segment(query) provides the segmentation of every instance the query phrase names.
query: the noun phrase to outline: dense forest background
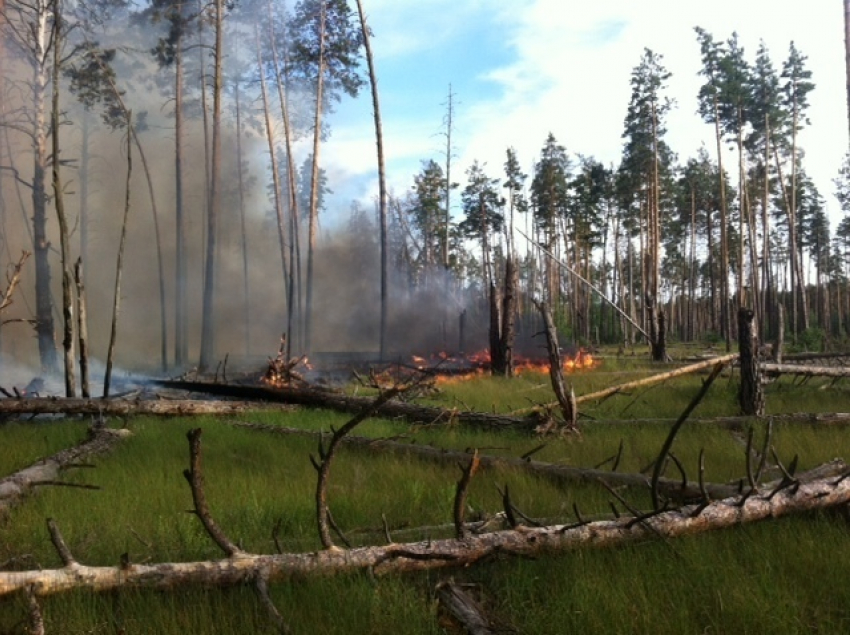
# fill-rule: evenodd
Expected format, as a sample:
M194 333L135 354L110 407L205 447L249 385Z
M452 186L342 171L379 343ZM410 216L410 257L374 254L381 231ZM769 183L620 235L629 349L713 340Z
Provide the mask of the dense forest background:
M81 261L91 356L126 367L173 372L195 366L210 371L225 355L247 359L273 354L283 332L291 354L351 350L389 354L484 348L492 322L516 315L520 337L539 331L532 298L552 304L561 332L577 345L616 344L625 350L666 339L732 345L736 307L751 307L763 340L786 334L813 349L842 342L850 326L850 161L836 168L835 190L845 217L830 225L822 193L809 176L799 135L808 125L809 96L816 87L806 56L792 41L778 58L764 46L745 52L736 35L695 29L694 44L701 52L699 115L715 132L714 144L687 156L667 143L667 119L673 103L664 56L647 48L634 64L629 102L623 103L622 156L617 165L566 151L566 141L549 134L529 167L506 145L503 165L453 163L453 93L447 95L443 154L425 158L404 192L382 190L372 207L354 201L349 209L327 209L330 177L323 168L322 144L333 132L333 112L372 93L374 110L380 114L365 7L342 0L301 0L292 6L256 0L205 3L155 0L144 6L103 0L93 3L3 0L0 125L0 263L17 263L27 251L13 305L3 310L0 338L4 359L51 369L74 367L80 314L73 265ZM516 275L515 306L502 303Z

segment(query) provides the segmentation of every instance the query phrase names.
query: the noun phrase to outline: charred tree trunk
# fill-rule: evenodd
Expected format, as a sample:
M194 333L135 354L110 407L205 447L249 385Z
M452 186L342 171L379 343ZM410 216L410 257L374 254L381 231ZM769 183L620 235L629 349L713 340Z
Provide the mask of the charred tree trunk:
M760 373L758 354L758 341L754 323L754 312L750 309L740 307L738 313L738 339L740 355L739 361L741 373L741 380L739 392L739 401L742 413L746 415L762 416L764 414L765 402Z
M74 271L77 295L78 313L78 325L79 359L81 390L81 394L83 398L90 398L90 392L88 352L87 307L82 260L78 259L75 265Z
M489 285L489 344L491 363L491 372L495 375L505 375L505 361L502 354L501 343L502 305L499 290L493 278Z
M499 346L501 359L503 366L501 374L508 376L513 376L514 367L513 360L513 349L515 336L517 305L517 297L518 275L514 258L509 255L506 260L505 283L502 304L502 312L501 329Z
M777 303L777 332L773 352L773 360L777 363L782 363L783 359L784 338L785 330L785 316L784 307L781 303Z
M652 354L653 361L666 361L668 358L666 347L666 340L667 322L665 313L660 307L652 306L653 322L656 326L653 340L651 344Z

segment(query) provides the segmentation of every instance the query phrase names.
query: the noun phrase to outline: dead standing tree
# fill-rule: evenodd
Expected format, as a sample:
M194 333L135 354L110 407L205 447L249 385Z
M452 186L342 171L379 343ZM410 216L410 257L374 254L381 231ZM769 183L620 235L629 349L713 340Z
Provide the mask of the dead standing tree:
M738 312L738 337L740 356L739 360L741 375L739 391L739 401L743 415L763 416L765 408L765 399L761 380L760 363L758 357L758 339L755 331L753 310L741 307Z

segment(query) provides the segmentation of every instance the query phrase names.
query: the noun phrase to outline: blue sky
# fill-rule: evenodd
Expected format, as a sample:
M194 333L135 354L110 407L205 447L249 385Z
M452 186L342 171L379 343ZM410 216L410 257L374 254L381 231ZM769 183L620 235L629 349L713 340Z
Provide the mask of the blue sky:
M405 193L424 159L445 160L444 118L449 84L455 96L453 180L464 183L464 170L477 158L494 178L501 177L506 148L513 146L528 173L549 131L572 153L592 155L606 163L617 163L621 154L623 121L629 98L629 77L645 46L663 55L666 67L673 73L666 94L677 101L669 117L667 141L683 161L695 154L703 142L713 152L713 130L696 115L700 62L693 26L702 26L720 40L737 31L751 61L761 39L765 40L777 69L782 67L791 39L806 56L817 87L810 97L810 126L800 135L807 168L827 201L834 223L840 216L831 184L847 148L843 37L843 9L838 0L811 0L803 4L760 0L715 0L711 3L674 0L610 0L606 1L548 0L362 0L375 37L372 42L378 76L390 186L397 195ZM332 135L322 152L335 194L328 206L345 212L354 198L371 207L377 191L373 125L368 90L356 100L344 100L331 120Z

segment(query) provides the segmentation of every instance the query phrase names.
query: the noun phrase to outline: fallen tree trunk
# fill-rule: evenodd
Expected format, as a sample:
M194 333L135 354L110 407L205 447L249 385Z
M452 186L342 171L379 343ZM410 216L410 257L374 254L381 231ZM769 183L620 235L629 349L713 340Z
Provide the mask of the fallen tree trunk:
M850 353L846 352L841 353L831 352L814 353L810 352L806 353L787 354L783 356L783 361L805 361L827 359L843 359L850 358Z
M731 527L750 522L843 505L850 503L850 478L832 478L796 485L792 483L765 496L756 494L639 517L534 528L527 527L478 535L470 535L461 540L449 539L321 551L301 554L264 555L241 554L234 557L211 561L151 564L129 564L113 567L91 567L72 562L61 569L0 572L0 597L31 590L38 597L82 589L101 591L134 588L173 589L185 584L228 586L250 582L261 575L270 582L313 576L368 572L378 575L467 566L496 555L533 555L562 552L583 547L609 547L656 538L671 538Z
M622 384L591 393L579 396L576 399L577 403L598 400L622 391L634 388L652 385L658 383L677 377L689 374L721 364L725 364L737 359L739 355L734 353L689 365L670 371L650 376L643 379L633 381Z
M103 427L98 427L90 431L89 438L84 442L76 446L61 451L30 466L0 480L0 516L4 513L10 506L29 493L36 486L56 482L60 472L84 458L111 450L118 441L130 434L129 430L116 430Z
M596 468L584 468L537 461L527 458L488 455L478 453L478 459L481 467L493 468L506 467L528 471L558 481L593 483L604 482L612 486L649 487L649 477L639 473L628 473L608 471ZM342 439L342 444L370 451L385 450L412 455L439 463L466 464L472 456L470 452L440 448L414 443L405 443L390 439L376 439L348 435ZM715 500L734 496L740 493L740 484L705 483L702 491L696 482L683 483L681 479L660 478L658 484L659 492L668 498L678 501L690 501L701 498L703 491ZM802 482L839 475L848 470L848 465L840 460L835 460L798 476ZM230 425L269 433L287 435L318 436L322 433L274 425L234 422ZM768 483L762 487L770 489L778 483Z
M345 394L302 387L268 387L181 381L177 380L156 380L154 383L168 388L205 393L241 399L286 403L317 407L351 413L358 413L374 401L373 397L350 396ZM427 406L395 400L391 400L379 406L375 415L387 418L399 418L421 424L452 423L482 428L522 428L532 431L541 423L537 416L523 417L490 413L465 411Z
M115 416L146 415L159 416L219 415L236 415L261 409L291 410L292 406L266 404L250 401L173 400L160 399L153 400L92 399L56 398L0 399L0 414L12 415L38 414L92 415Z
M757 416L731 416L700 418L689 418L687 423L691 426L696 425L710 425L724 428L739 429L756 421L766 421L771 420L775 423L795 423L837 425L850 423L850 413L784 413L778 414ZM611 425L636 425L651 424L670 425L676 421L672 418L637 418L635 419L593 419L592 424Z
M647 386L662 382L673 378L689 374L715 366L720 363L726 364L738 358L738 353L732 353L685 366L666 372L621 384L588 394L577 396L575 400L576 404L603 399L616 393L635 388ZM536 406L515 411L514 415L522 414L537 411L543 408L549 408L557 406L557 401L543 406Z
M839 377L850 377L850 367L844 366L837 366L833 367L827 366L813 366L797 364L791 364L765 363L761 365L762 374L774 377L784 374L789 374L809 376Z

